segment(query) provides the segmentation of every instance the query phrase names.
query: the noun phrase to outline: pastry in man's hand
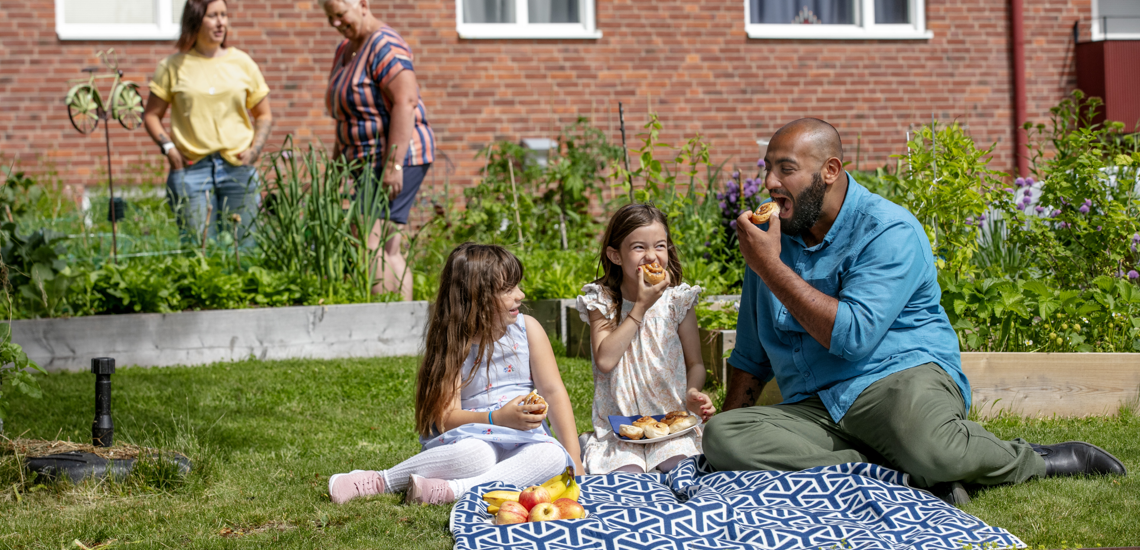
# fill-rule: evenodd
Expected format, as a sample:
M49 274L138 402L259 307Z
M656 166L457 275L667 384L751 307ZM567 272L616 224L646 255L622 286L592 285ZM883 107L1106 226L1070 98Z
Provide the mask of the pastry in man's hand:
M780 212L779 206L773 201L762 204L754 211L751 217L751 222L756 225L767 223L772 215L778 216Z
M643 428L647 425L653 424L658 421L653 418L648 416L644 416L639 418L632 423L635 427Z
M677 417L673 423L669 426L670 430L670 433L676 433L684 430L696 425L697 421L696 417L692 415L681 417Z
M642 266L645 272L645 281L651 285L657 285L666 279L666 273L663 267L657 262Z
M656 422L653 424L648 425L643 428L645 437L649 439L653 439L665 436L670 433L670 427L666 424L662 422Z
M632 440L639 440L644 436L644 432L642 428L630 425L621 425L619 428L619 434Z

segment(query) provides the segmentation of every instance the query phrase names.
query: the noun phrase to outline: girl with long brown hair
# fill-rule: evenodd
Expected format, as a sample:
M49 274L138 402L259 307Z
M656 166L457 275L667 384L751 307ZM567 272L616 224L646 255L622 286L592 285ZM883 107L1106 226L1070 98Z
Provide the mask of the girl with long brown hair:
M424 357L417 378L415 418L422 448L419 454L385 471L359 471L331 476L328 491L333 502L342 503L355 497L408 490L407 502L437 504L452 502L475 485L495 481L526 487L546 481L571 465L578 475L584 474L571 404L545 331L535 319L519 312L524 294L519 288L524 273L520 261L502 246L465 243L452 251L444 267L428 327ZM520 403L534 390L547 401L545 405ZM551 436L545 422L548 410L557 440Z
M701 355L695 308L702 289L682 283L682 265L670 236L666 215L650 204L629 204L613 215L603 237L600 258L602 277L584 287L576 302L581 318L590 325L595 386L593 416L594 433L585 439L583 461L588 473L669 471L684 458L701 453L700 428L681 436L657 443L637 444L623 442L609 425L609 416L642 416L687 410L707 421L715 411L710 398L702 392L706 374ZM665 278L657 284L649 284L646 267L657 263L665 272Z

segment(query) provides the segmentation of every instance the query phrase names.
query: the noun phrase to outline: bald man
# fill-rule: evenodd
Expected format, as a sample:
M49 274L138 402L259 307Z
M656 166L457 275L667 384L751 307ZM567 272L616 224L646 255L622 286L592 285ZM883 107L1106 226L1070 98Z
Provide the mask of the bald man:
M1037 476L1125 473L1123 465L1112 455L1088 443L1072 442L1048 446L1033 445L1022 440L1002 441L968 418L970 386L961 369L958 339L943 309L931 245L920 222L906 210L868 191L843 170L842 142L834 126L817 119L799 119L778 130L767 149L765 185L781 212L759 228L750 222L751 212L744 212L735 224L746 265L735 347L729 361L733 368L723 413L712 418L704 431L703 448L709 463L719 470L794 470L853 462L876 463L908 473L912 485L929 489L951 503L969 500L962 483L985 485L1022 482ZM775 378L785 401L776 406L752 406L765 383Z

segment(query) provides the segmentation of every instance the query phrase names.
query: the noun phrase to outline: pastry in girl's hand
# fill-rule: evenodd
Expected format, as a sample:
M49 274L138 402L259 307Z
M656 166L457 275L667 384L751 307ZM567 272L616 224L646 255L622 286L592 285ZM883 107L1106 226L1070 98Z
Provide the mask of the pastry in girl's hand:
M653 418L648 416L644 416L639 418L633 422L633 426L643 428L648 425L653 424L658 422Z
M669 425L669 433L675 433L680 432L697 424L697 420L695 416L690 415L682 417L677 417L673 423Z
M773 201L760 205L751 217L751 222L756 225L767 223L772 215L778 216L780 212L779 206Z
M662 422L656 422L643 427L644 436L649 439L659 438L668 435L670 432L670 426Z
M666 279L666 273L663 267L657 262L642 266L645 273L644 277L646 282L651 285L657 285Z
M531 414L539 415L545 413L546 411L547 402L542 397L537 394L537 389L534 389L519 405L542 405L541 409L531 411Z
M639 440L644 436L644 432L642 428L630 425L621 425L619 428L619 434L632 440Z

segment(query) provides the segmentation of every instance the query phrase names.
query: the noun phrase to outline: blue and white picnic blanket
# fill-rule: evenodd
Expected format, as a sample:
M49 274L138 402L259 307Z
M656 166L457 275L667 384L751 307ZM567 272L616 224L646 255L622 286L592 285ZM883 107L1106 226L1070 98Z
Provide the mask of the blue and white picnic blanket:
M499 483L482 484L463 495L453 508L450 520L456 550L593 549L620 550L647 549L820 549L824 550L905 549L1022 548L1024 543L1004 529L992 527L926 493L906 486L907 475L876 465L856 463L791 472L712 472L702 455L684 461L668 474L615 474L577 478L583 489L579 501L589 514L585 519L495 526L480 495L496 489L516 490L520 488Z

